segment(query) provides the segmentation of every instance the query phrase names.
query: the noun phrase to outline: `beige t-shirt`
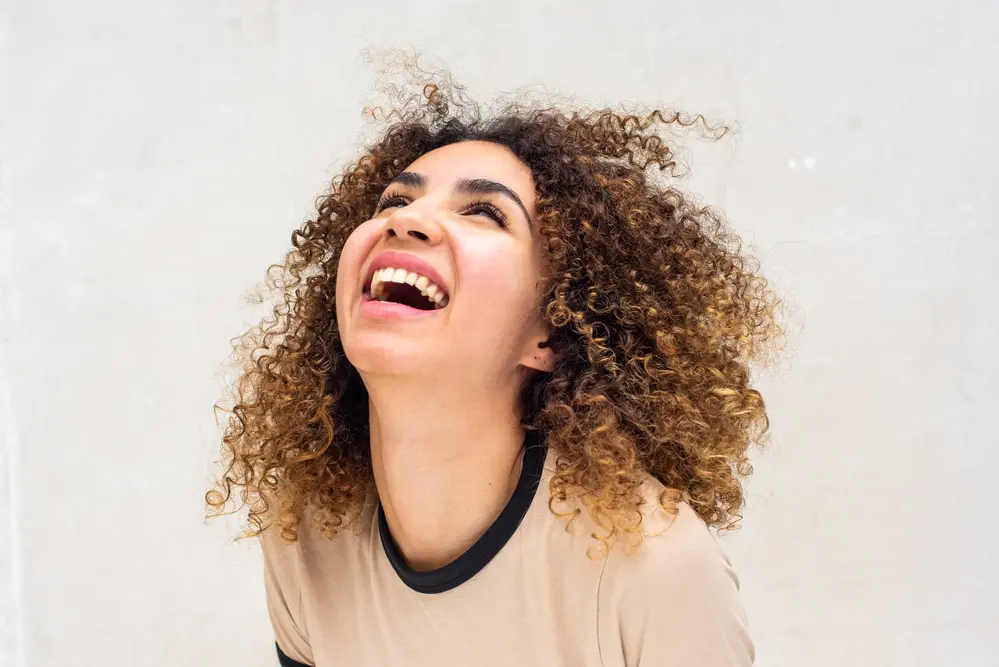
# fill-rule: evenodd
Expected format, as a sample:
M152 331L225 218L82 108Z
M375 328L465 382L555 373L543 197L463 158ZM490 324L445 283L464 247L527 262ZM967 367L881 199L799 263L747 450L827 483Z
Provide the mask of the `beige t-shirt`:
M567 532L566 519L554 515L549 507L548 483L554 470L554 457L540 447L527 447L521 481L505 511L475 545L453 563L431 573L410 571L393 543L376 502L368 503L358 528L344 530L333 540L315 536L306 519L300 529L298 542L288 545L273 531L262 535L268 607L282 666L314 665L318 667L420 666L667 667L739 667L752 665L754 652L738 596L738 581L726 556L710 530L689 506L681 503L675 520L651 508L644 520L649 533L638 552L630 554L620 545L599 561L587 557L593 527L581 516ZM649 478L646 507L657 508L661 485Z

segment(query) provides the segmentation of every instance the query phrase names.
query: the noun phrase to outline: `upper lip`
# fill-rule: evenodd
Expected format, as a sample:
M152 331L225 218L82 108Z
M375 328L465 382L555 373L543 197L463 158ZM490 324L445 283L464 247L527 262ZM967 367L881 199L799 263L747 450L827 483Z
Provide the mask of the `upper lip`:
M450 295L450 288L434 267L419 257L413 254L390 251L379 253L368 265L362 290L366 293L370 291L373 275L377 270L389 267L411 271L424 276L439 287L444 290L446 295Z

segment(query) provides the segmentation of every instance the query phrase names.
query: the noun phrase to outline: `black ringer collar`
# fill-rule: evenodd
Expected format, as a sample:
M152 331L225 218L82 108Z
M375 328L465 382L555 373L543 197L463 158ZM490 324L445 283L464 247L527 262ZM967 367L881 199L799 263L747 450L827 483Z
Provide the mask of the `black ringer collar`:
M496 520L472 546L454 561L440 568L429 571L416 571L409 567L391 536L382 506L378 506L378 526L382 545L385 553L397 574L406 585L418 592L428 594L440 593L453 589L469 580L486 566L499 552L514 534L527 512L535 496L543 471L546 449L539 436L538 431L528 431L525 440L525 449L522 470L517 486L510 500Z

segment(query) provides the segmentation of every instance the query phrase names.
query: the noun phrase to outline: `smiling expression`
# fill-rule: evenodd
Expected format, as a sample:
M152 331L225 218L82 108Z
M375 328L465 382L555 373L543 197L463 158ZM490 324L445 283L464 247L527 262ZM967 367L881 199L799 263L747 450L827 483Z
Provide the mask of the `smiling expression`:
M536 194L530 169L505 147L486 142L466 141L439 148L420 157L395 178L381 195L374 217L354 229L341 252L337 281L337 321L347 358L363 373L438 375L451 372L472 373L482 381L513 371L535 344L530 341L543 334L538 299L542 264L540 242L534 228Z

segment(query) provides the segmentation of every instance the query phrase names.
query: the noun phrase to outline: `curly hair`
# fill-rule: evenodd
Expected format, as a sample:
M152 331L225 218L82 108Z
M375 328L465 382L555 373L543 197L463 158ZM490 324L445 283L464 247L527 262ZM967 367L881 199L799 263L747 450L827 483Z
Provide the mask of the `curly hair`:
M292 248L268 279L281 295L271 316L245 334L237 346L244 363L223 439L224 472L206 498L210 514L223 514L235 495L249 508L249 536L276 524L285 538L293 541L306 510L319 531L332 538L356 516L373 485L368 437L366 388L344 353L335 317L335 282L340 250L355 227L372 217L379 196L390 181L418 157L437 148L465 140L483 140L505 146L532 170L537 194L537 224L546 255L542 308L558 361L552 372L536 375L522 391L522 422L526 428L539 429L557 456L549 504L576 498L607 533L596 537L605 543L616 537L641 535L642 484L649 473L666 487L659 503L670 512L683 500L711 527L735 528L744 500L742 479L752 472L747 449L762 442L769 426L762 395L750 385L750 365L761 360L781 333L775 314L779 301L719 212L697 204L675 187L679 164L665 131L693 127L709 137L721 137L729 128L711 125L702 117L655 109L639 113L577 107L573 110L510 101L488 118L448 76L439 75L393 111L368 110L387 127L363 155L335 178L313 216L291 235Z

